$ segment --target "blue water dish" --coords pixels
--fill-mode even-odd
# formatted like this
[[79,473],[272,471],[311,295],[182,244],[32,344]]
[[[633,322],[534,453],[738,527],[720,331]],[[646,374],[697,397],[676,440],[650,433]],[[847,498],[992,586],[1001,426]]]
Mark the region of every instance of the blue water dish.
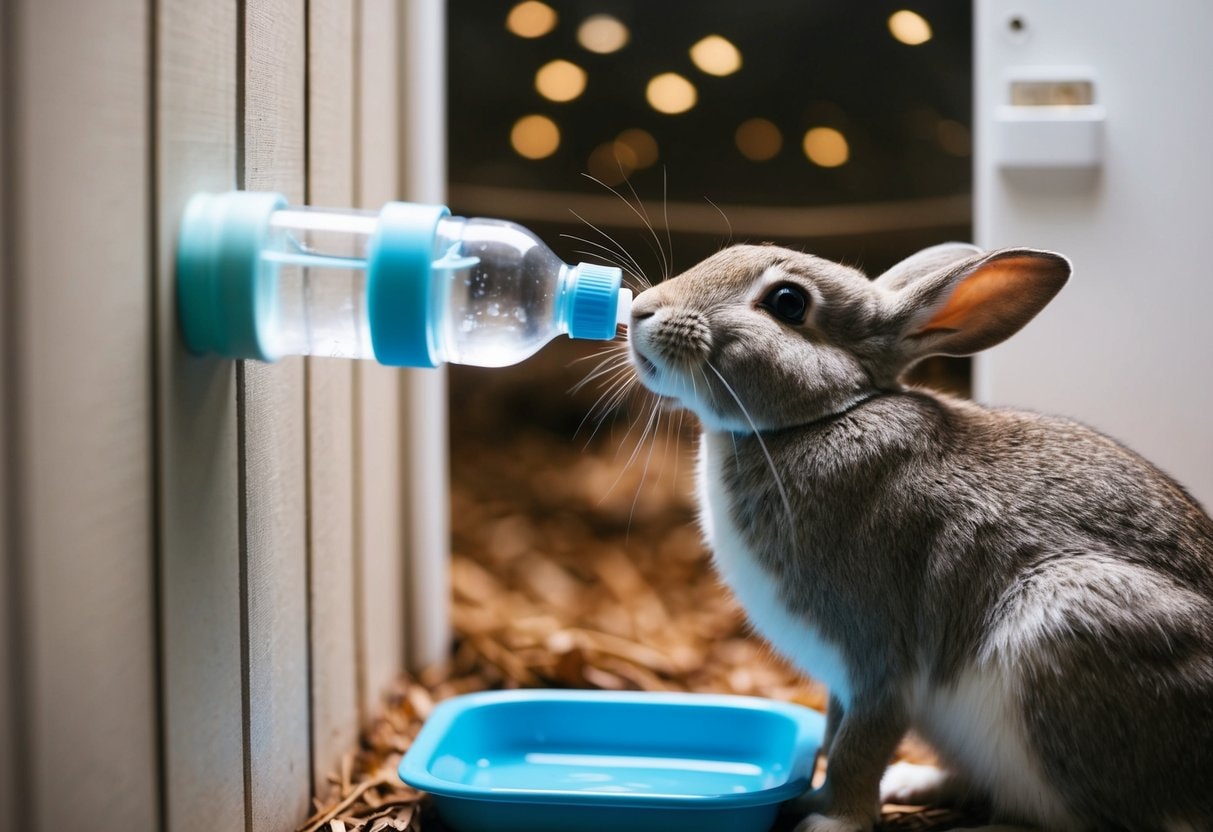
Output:
[[469,694],[439,704],[400,764],[399,774],[406,783],[431,793],[441,818],[459,832],[691,832],[763,832],[774,822],[780,804],[801,794],[809,785],[825,722],[821,714],[797,705],[750,697],[702,694],[542,690],[523,690]]

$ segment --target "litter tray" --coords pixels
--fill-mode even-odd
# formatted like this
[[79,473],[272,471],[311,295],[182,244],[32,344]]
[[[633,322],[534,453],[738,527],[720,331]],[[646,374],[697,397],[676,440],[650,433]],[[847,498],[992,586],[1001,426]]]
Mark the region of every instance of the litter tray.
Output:
[[471,694],[438,705],[401,763],[399,773],[406,783],[433,794],[441,818],[460,832],[713,832],[763,832],[773,823],[780,804],[807,789],[824,726],[823,716],[801,706],[749,697],[700,694],[541,690],[519,690]]

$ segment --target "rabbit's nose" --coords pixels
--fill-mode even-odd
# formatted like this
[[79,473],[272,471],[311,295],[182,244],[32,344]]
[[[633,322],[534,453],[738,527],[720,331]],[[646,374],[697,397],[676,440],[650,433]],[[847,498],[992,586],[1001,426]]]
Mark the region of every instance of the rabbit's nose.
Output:
[[659,303],[652,293],[647,291],[640,294],[634,298],[631,308],[631,318],[633,323],[650,318],[653,316],[659,307]]

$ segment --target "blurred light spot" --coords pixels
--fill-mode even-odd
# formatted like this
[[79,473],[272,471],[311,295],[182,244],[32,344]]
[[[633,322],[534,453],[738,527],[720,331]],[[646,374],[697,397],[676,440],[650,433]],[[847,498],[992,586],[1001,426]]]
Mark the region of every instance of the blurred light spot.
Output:
[[555,27],[557,20],[556,12],[546,4],[537,0],[527,0],[513,7],[507,17],[506,25],[508,30],[519,37],[528,38],[537,38],[547,34]]
[[520,118],[514,125],[510,137],[513,148],[518,154],[526,158],[535,160],[548,157],[556,151],[560,143],[560,133],[558,127],[550,118],[540,115],[531,115]]
[[933,34],[930,25],[921,15],[909,10],[901,10],[893,13],[888,20],[888,28],[895,39],[907,45],[919,45],[930,40]]
[[597,14],[586,19],[579,27],[577,37],[581,46],[589,51],[601,54],[613,53],[626,45],[630,36],[629,31],[625,25],[615,17],[605,14]]
[[630,154],[632,168],[637,169],[646,168],[654,164],[659,156],[659,149],[656,139],[647,131],[637,128],[622,131],[615,140],[616,148],[622,158],[625,153]]
[[624,181],[634,168],[624,156],[618,152],[619,145],[615,142],[604,142],[596,147],[591,153],[586,164],[590,174],[607,185],[617,185]]
[[660,112],[668,114],[680,114],[692,108],[697,103],[697,91],[690,81],[675,73],[664,73],[653,78],[647,86],[646,97],[649,104]]
[[578,66],[566,60],[555,60],[546,64],[538,70],[535,79],[535,86],[539,93],[552,101],[565,102],[575,99],[584,91],[586,83],[586,72]]
[[846,163],[849,158],[849,146],[843,134],[835,129],[827,127],[816,127],[809,130],[805,135],[803,143],[804,152],[810,161],[822,167],[837,167]]
[[742,57],[740,52],[731,42],[719,35],[709,35],[692,46],[690,52],[692,60],[701,71],[716,76],[725,76],[740,70],[742,63]]
[[775,157],[781,149],[783,140],[781,132],[775,124],[764,118],[752,118],[742,123],[735,132],[735,142],[741,154],[752,161],[765,161]]
[[971,137],[969,129],[959,122],[949,119],[941,119],[936,126],[936,137],[942,149],[948,154],[959,157],[968,157],[971,153]]

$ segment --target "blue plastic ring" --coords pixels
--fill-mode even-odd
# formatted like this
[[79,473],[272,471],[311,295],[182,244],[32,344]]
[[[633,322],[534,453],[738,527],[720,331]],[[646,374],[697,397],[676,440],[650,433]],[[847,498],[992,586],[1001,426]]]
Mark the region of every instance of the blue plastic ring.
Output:
[[368,311],[371,339],[375,357],[380,363],[391,366],[435,367],[441,362],[430,341],[434,245],[438,222],[451,212],[444,206],[393,202],[384,206],[379,215],[379,222],[369,247],[368,280]]

